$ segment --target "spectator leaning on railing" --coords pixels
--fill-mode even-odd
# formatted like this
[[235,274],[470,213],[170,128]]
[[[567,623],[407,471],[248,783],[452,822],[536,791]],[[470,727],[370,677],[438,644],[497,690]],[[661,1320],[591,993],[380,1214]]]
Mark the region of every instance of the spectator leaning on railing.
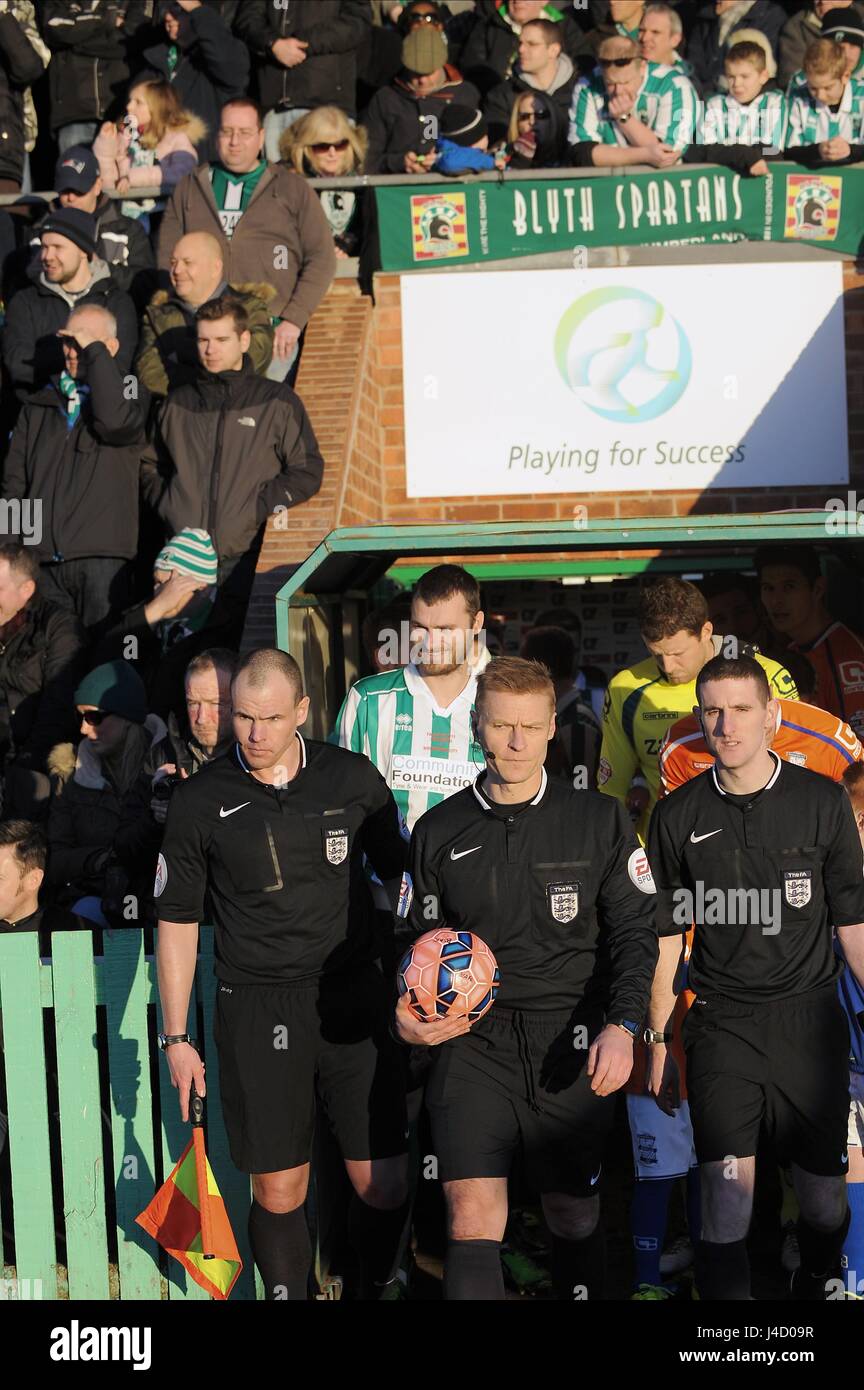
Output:
[[565,162],[567,154],[567,114],[562,112],[560,106],[544,94],[525,91],[516,98],[510,115],[504,151],[507,157],[507,167],[514,169],[541,169],[559,166]]
[[260,108],[248,98],[239,98],[223,107],[218,135],[219,158],[211,165],[202,165],[178,184],[165,211],[159,237],[158,264],[167,270],[173,249],[182,235],[195,231],[211,232],[220,241],[228,283],[267,282],[277,291],[270,309],[275,321],[274,354],[268,374],[276,380],[284,379],[296,355],[299,336],[332,281],[336,263],[331,232],[318,200],[304,179],[283,165],[269,165],[263,156],[264,132]]
[[249,355],[253,368],[262,375],[266,373],[272,355],[273,333],[269,305],[275,293],[271,285],[263,283],[229,286],[226,281],[222,249],[218,239],[208,232],[190,232],[178,241],[172,252],[169,269],[171,291],[158,290],[142,315],[140,343],[136,366],[140,382],[156,395],[163,396],[172,388],[194,380],[200,371],[197,343],[196,313],[201,305],[226,293],[243,304],[247,314],[251,338]]
[[[289,127],[280,139],[280,155],[286,164],[300,174],[313,180],[323,177],[355,176],[362,172],[368,140],[364,129],[350,124],[343,111],[334,106],[320,106]],[[363,239],[366,198],[360,189],[315,189],[333,235],[335,255],[340,259],[359,255]]]
[[479,95],[475,87],[447,62],[447,48],[443,34],[428,26],[410,31],[402,45],[402,68],[393,82],[375,94],[363,118],[370,138],[366,169],[371,173],[426,173],[434,158],[434,148],[438,135],[438,123],[445,105],[450,101],[475,110],[479,105]]
[[[93,148],[99,162],[104,188],[123,194],[134,188],[158,187],[167,195],[182,178],[196,167],[198,160],[197,146],[206,132],[200,119],[182,108],[171,85],[160,79],[137,80],[130,90],[124,122],[120,123],[106,122],[101,128]],[[157,200],[124,201],[121,210],[127,215],[148,220],[146,224],[150,231],[149,217],[163,208],[164,202]]]
[[857,163],[864,160],[864,82],[848,75],[847,58],[840,46],[828,37],[814,40],[805,54],[804,68],[807,85],[805,89],[797,89],[790,99],[786,134],[787,158],[809,166]]
[[662,169],[677,164],[684,149],[694,141],[698,125],[698,102],[691,84],[668,69],[644,62],[637,42],[627,37],[613,37],[601,41],[598,62],[599,73],[578,83],[574,90],[570,116],[569,142],[571,147],[571,160],[575,165],[604,167],[645,163]]

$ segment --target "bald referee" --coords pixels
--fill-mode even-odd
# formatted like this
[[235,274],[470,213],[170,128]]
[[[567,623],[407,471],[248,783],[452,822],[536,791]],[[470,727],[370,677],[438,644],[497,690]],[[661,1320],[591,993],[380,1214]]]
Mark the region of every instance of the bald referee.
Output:
[[204,1069],[186,1030],[205,897],[215,925],[217,1000],[214,1030],[225,1120],[233,1162],[253,1178],[249,1238],[268,1299],[305,1300],[312,1253],[304,1213],[316,1106],[322,1107],[338,1141],[354,1193],[348,1228],[361,1268],[361,1298],[378,1298],[390,1276],[407,1211],[404,1094],[400,1057],[387,1027],[391,996],[375,960],[374,911],[362,866],[365,854],[396,903],[407,847],[397,806],[381,776],[365,757],[300,735],[309,707],[296,661],[276,649],[260,649],[243,659],[231,684],[235,746],[174,790],[154,889],[159,913],[157,964],[165,1033],[159,1037],[186,1120],[191,1082],[204,1093]]

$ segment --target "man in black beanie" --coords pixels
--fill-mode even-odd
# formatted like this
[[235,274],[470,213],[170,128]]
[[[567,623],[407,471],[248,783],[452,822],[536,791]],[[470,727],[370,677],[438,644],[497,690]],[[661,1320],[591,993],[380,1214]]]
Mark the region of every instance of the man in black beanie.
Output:
[[110,311],[117,323],[117,364],[122,374],[129,373],[137,342],[138,330],[137,315],[131,298],[114,283],[108,265],[97,255],[96,228],[93,216],[76,208],[62,208],[46,216],[39,229],[41,250],[28,274],[33,283],[13,296],[7,311],[3,345],[3,367],[20,397],[35,386],[44,386],[52,375],[61,373],[65,364],[57,331],[64,326],[71,310],[84,303],[96,304]]

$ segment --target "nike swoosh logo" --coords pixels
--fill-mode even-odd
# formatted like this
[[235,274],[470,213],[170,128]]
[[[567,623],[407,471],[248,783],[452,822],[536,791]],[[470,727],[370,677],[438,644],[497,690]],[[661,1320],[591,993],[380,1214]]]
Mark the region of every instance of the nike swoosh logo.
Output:
[[695,844],[718,833],[722,833],[722,827],[717,830],[696,836],[695,831],[691,832],[690,841]]
[[222,806],[220,809],[220,818],[225,818],[233,814],[240,809],[252,803],[248,801],[247,802],[226,810]]
[[602,1169],[601,1167],[594,1176],[590,1178],[590,1185],[593,1187],[598,1181],[601,1175]]
[[451,860],[455,861],[482,848],[482,845],[457,853],[455,849],[451,849]]
[[842,1165],[848,1163],[848,1151],[842,1155],[841,1160]]

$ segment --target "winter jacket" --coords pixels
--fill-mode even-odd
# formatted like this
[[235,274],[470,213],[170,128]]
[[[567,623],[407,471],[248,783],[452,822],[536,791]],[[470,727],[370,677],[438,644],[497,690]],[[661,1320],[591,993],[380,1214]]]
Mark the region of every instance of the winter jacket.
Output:
[[[318,200],[303,177],[282,165],[271,165],[262,176],[229,241],[225,238],[211,186],[210,166],[204,164],[178,184],[169,200],[160,229],[157,258],[159,267],[167,270],[172,250],[181,236],[193,231],[209,231],[221,243],[225,273],[229,283],[264,282],[272,285],[276,293],[270,307],[273,315],[303,328],[331,284],[336,266],[331,232]],[[277,265],[274,249],[280,252]]]
[[[170,291],[160,290],[153,296],[142,317],[139,350],[135,365],[139,381],[154,395],[165,396],[169,390],[194,381],[200,372],[194,311]],[[268,305],[275,295],[270,284],[248,284],[225,286],[215,293],[228,292],[243,304],[249,317],[251,337],[249,356],[255,371],[264,375],[272,357],[273,329]]]
[[786,22],[780,32],[778,46],[778,67],[777,80],[785,91],[793,75],[803,68],[804,55],[809,44],[821,37],[822,22],[812,9],[807,9],[791,16]]
[[522,73],[517,66],[509,79],[492,89],[484,102],[483,110],[488,122],[490,145],[506,137],[515,100],[524,92],[540,92],[553,99],[567,117],[578,74],[572,61],[562,53],[558,60],[556,74],[550,87],[540,89],[532,75]]
[[[508,168],[516,170],[538,170],[560,166],[569,162],[567,139],[570,112],[557,103],[554,96],[537,92],[534,98],[535,104],[547,113],[548,118],[532,127],[537,141],[533,143],[529,135],[516,142],[507,142]],[[529,152],[533,145],[533,155]]]
[[[459,55],[460,68],[468,80],[477,86],[484,95],[510,76],[518,57],[519,34],[496,9],[490,13],[478,12]],[[583,32],[570,7],[563,1],[556,7],[548,6],[547,11],[555,8],[562,17],[558,20],[563,53],[573,60],[582,40]],[[553,17],[547,13],[544,17]]]
[[41,560],[112,556],[130,559],[137,553],[140,456],[144,445],[148,402],[146,390],[134,399],[126,399],[122,373],[103,343],[93,342],[80,353],[80,381],[90,389],[83,393],[79,418],[70,430],[67,426],[66,402],[54,381],[29,397],[19,415],[3,469],[2,497],[42,499],[42,537],[35,551]]
[[30,42],[13,12],[0,13],[0,179],[9,179],[21,184],[25,154],[24,91],[42,75],[44,68],[41,56]]
[[724,57],[736,29],[756,29],[765,34],[776,57],[780,32],[788,17],[782,8],[771,0],[755,0],[752,5],[730,29],[722,46],[719,37],[722,17],[718,18],[713,2],[705,4],[698,13],[688,39],[686,56],[693,69],[692,79],[700,95],[706,97],[718,90],[718,83],[724,72]]
[[[235,31],[247,45],[251,54],[258,98],[265,111],[282,107],[311,108],[327,104],[337,105],[351,116],[355,115],[356,53],[371,28],[372,18],[368,0],[292,0],[277,7],[268,0],[243,0],[234,22]],[[293,37],[308,42],[305,59],[293,68],[283,67],[272,54],[272,44],[281,37]]]
[[60,896],[72,900],[83,893],[103,891],[106,868],[111,861],[121,864],[128,877],[130,890],[150,900],[163,828],[150,813],[153,774],[167,760],[166,725],[157,715],[149,714],[143,726],[130,726],[127,759],[121,769],[124,786],[119,790],[106,775],[101,759],[89,740],[82,738],[76,748],[69,742],[54,749],[47,767],[55,782],[48,823],[49,856],[46,876],[50,886],[69,890]]
[[[49,68],[51,131],[55,132],[67,123],[102,120],[122,97],[129,79],[126,46],[130,33],[130,22],[136,18],[134,5],[122,6],[114,0],[41,0],[41,28],[43,36],[53,55]],[[126,23],[118,27],[116,20],[120,9],[129,10]]]
[[205,135],[205,127],[197,117],[191,115],[184,127],[168,129],[153,149],[154,163],[137,164],[132,161],[128,152],[128,143],[121,131],[114,134],[100,132],[93,144],[93,151],[98,159],[104,188],[114,190],[120,178],[127,178],[131,187],[159,187],[167,193],[184,177],[193,171],[198,162],[197,144]]
[[459,176],[466,174],[492,171],[496,166],[492,155],[478,148],[462,146],[445,138],[440,138],[436,144],[435,161],[433,166],[434,172],[444,175]]
[[137,344],[138,320],[132,299],[114,283],[108,267],[100,258],[91,259],[91,283],[80,295],[70,295],[60,286],[47,281],[38,263],[31,269],[30,278],[35,282],[16,293],[7,307],[3,339],[3,361],[6,372],[20,394],[44,385],[63,370],[64,362],[60,340],[56,336],[57,330],[65,326],[71,310],[84,304],[98,304],[111,312],[117,321],[120,346],[116,361],[124,375],[130,370]]
[[206,132],[196,144],[200,159],[208,159],[216,155],[215,134],[219,125],[221,107],[232,97],[246,92],[248,88],[250,64],[248,51],[244,43],[232,33],[217,11],[207,5],[182,15],[177,43],[178,61],[172,76],[168,60],[170,46],[167,40],[144,49],[143,56],[145,70],[157,72],[171,83],[182,106],[200,119]]
[[6,634],[0,628],[0,745],[7,756],[34,770],[44,770],[49,750],[71,737],[76,727],[73,693],[87,669],[84,633],[76,616],[36,594],[24,608],[21,624],[7,624]]
[[[114,283],[122,290],[129,294],[138,309],[142,309],[155,288],[155,258],[151,243],[139,221],[121,214],[119,203],[103,195],[94,212],[97,229],[97,254],[107,265]],[[31,266],[37,260],[36,271],[38,275],[38,252],[41,244],[38,223],[31,237]],[[48,215],[60,210],[59,200],[49,206]]]
[[324,464],[302,401],[287,385],[258,377],[246,356],[241,369],[235,372],[211,373],[202,370],[197,381],[171,392],[158,414],[154,441],[144,454],[142,477],[145,495],[173,535],[188,526],[207,529],[221,560],[246,553],[272,511],[293,507],[313,496],[320,487]]
[[418,99],[401,78],[377,92],[370,103],[363,121],[370,139],[365,166],[367,173],[405,173],[404,158],[406,153],[429,154],[433,152],[438,137],[437,122],[444,105],[450,102],[473,109],[479,108],[480,100],[478,90],[454,68],[446,66],[444,70],[447,80],[437,91]]

